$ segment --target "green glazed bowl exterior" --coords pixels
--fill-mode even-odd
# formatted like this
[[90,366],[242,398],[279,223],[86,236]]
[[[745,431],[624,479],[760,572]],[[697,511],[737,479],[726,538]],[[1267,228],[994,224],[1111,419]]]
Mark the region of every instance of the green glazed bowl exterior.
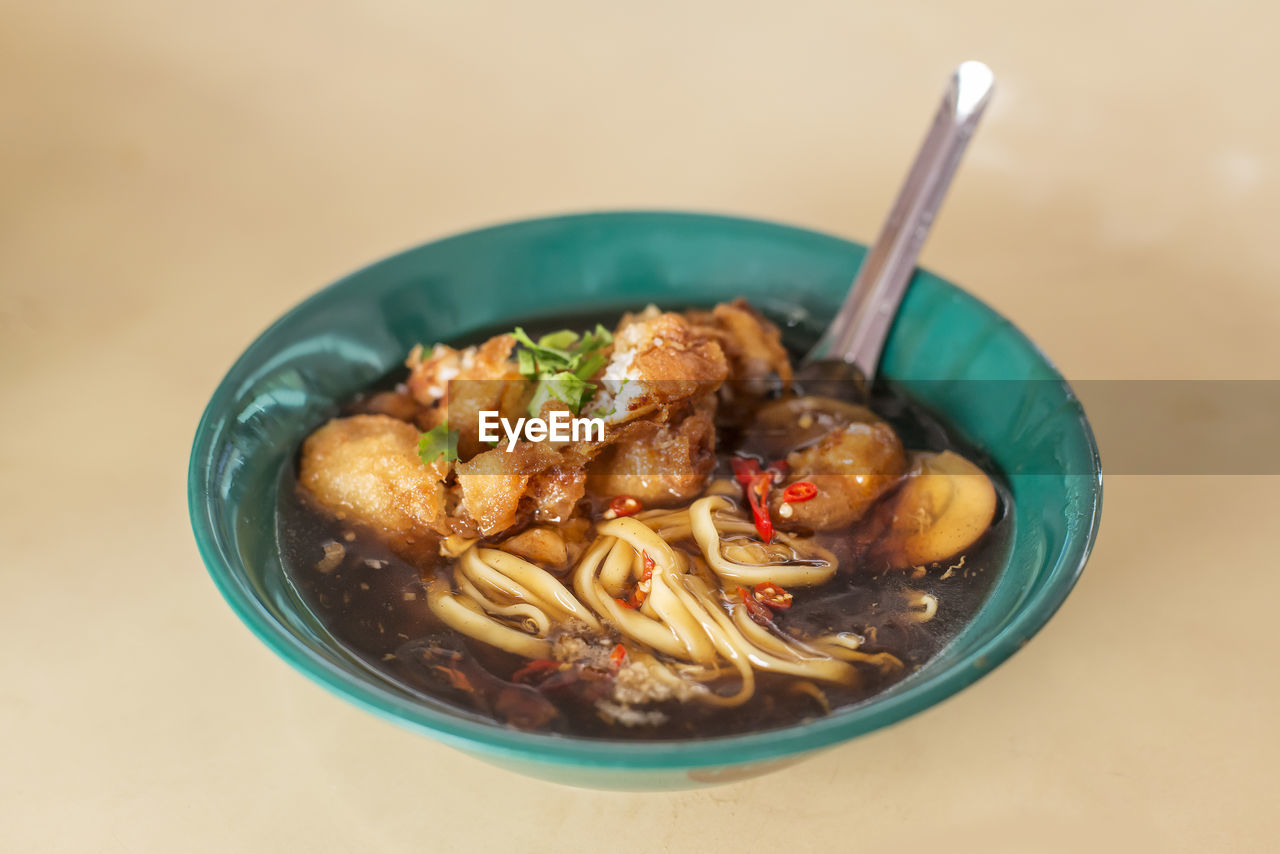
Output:
[[1014,526],[1009,556],[979,614],[934,660],[881,695],[820,720],[762,733],[680,742],[603,741],[522,732],[473,719],[425,702],[369,670],[327,633],[283,578],[273,518],[279,470],[301,441],[342,401],[399,365],[414,343],[457,339],[482,328],[541,317],[662,305],[710,304],[743,295],[776,319],[788,322],[792,341],[814,340],[838,306],[864,255],[863,247],[831,236],[760,221],[697,214],[620,212],[530,220],[474,231],[408,250],[352,274],[304,301],[273,324],[243,353],[217,388],[197,429],[189,467],[189,508],[197,544],[213,580],[236,613],[263,642],[303,674],[359,706],[486,760],[537,777],[572,785],[633,790],[707,785],[762,773],[921,711],[980,678],[1024,644],[1056,611],[1080,575],[1096,536],[1101,504],[1101,467],[1092,433],[1073,391],[1036,347],[993,310],[937,276],[917,271],[885,352],[881,370],[995,460],[1009,482]]

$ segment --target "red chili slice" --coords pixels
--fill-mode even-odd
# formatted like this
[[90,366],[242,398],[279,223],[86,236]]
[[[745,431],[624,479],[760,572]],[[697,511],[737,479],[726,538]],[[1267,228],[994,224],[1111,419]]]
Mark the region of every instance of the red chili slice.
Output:
[[615,670],[619,669],[627,658],[627,651],[623,645],[619,642],[614,648],[610,655],[610,665]]
[[[774,530],[767,502],[768,491],[777,473],[771,466],[769,470],[762,470],[758,461],[744,457],[732,457],[731,463],[736,479],[743,488],[752,513],[754,524],[762,540],[768,543],[772,541]],[[785,462],[779,461],[773,465],[785,466]]]
[[761,625],[771,625],[773,616],[772,611],[758,600],[745,587],[737,587],[738,593],[749,617],[755,622]]
[[637,584],[631,595],[623,604],[632,609],[639,608],[647,598],[651,589],[652,574],[656,565],[654,561],[647,553],[642,551],[642,555],[644,568],[641,579]]
[[761,473],[755,477],[748,489],[748,501],[751,507],[754,524],[762,540],[767,543],[772,541],[774,530],[767,501],[768,491],[772,483],[772,475],[768,473]]
[[816,496],[818,491],[816,486],[812,482],[806,481],[798,481],[787,486],[783,493],[783,501],[790,503],[798,503],[810,500]]
[[615,517],[625,517],[634,515],[643,509],[639,500],[629,495],[619,495],[612,499],[609,505],[609,510],[613,513]]
[[765,605],[775,609],[787,609],[791,607],[793,602],[793,595],[780,586],[769,582],[764,582],[754,586],[753,590],[754,598]]
[[757,460],[749,458],[736,456],[731,459],[731,465],[735,478],[744,489],[749,487],[754,477],[761,473],[761,468]]

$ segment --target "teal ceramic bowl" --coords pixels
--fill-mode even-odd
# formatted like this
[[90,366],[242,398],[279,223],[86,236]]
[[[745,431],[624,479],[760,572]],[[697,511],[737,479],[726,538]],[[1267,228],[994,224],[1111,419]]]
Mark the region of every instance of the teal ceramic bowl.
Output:
[[495,764],[548,780],[587,787],[626,789],[685,788],[759,774],[917,713],[974,682],[1020,648],[1056,612],[1083,569],[1097,532],[1101,498],[1100,462],[1091,430],[1071,389],[1039,350],[1007,321],[962,290],[925,271],[917,273],[892,332],[881,369],[966,438],[987,451],[1004,472],[1012,499],[1013,531],[1009,556],[978,615],[934,660],[883,694],[814,722],[756,734],[680,742],[606,741],[527,733],[484,723],[429,705],[364,667],[321,626],[282,576],[273,519],[278,474],[285,459],[336,404],[395,368],[415,343],[458,338],[480,329],[565,312],[614,311],[646,304],[705,305],[743,295],[789,327],[793,341],[813,340],[837,307],[864,256],[863,247],[830,236],[770,223],[706,215],[662,213],[603,213],[525,221],[458,235],[403,252],[348,276],[303,302],[269,327],[239,358],[215,391],[197,430],[189,468],[189,506],[197,544],[212,577],[234,611],[263,642],[303,674],[361,707]]

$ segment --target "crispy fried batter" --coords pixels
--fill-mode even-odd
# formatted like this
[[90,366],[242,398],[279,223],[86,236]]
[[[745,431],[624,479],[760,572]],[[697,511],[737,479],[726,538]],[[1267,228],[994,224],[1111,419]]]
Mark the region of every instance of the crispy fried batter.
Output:
[[728,363],[718,343],[694,329],[682,315],[660,312],[652,306],[640,315],[626,314],[616,330],[612,357],[602,377],[603,388],[592,403],[590,414],[600,416],[611,426],[649,415],[665,421],[664,408],[679,407],[713,392],[728,377]]
[[487,450],[455,466],[461,500],[451,524],[456,533],[489,536],[507,529],[522,519],[532,518],[538,521],[561,521],[572,515],[585,490],[585,469],[590,460],[607,445],[599,442],[578,442],[558,446],[543,442],[519,442],[510,453],[503,447]]
[[689,500],[701,493],[715,462],[714,398],[705,398],[706,403],[685,418],[664,424],[646,420],[634,424],[627,432],[625,440],[615,443],[592,464],[588,474],[588,487],[595,494],[607,497],[629,495],[639,500],[646,508],[671,505]]
[[406,384],[414,399],[427,408],[418,422],[423,429],[434,427],[448,417],[450,429],[458,431],[458,454],[465,460],[488,448],[479,439],[478,415],[481,410],[499,411],[504,417],[518,416],[523,408],[527,384],[509,358],[516,341],[511,335],[498,335],[479,345],[460,350],[437,344],[425,358],[422,346],[414,347],[406,361],[410,374]]
[[412,425],[385,415],[358,415],[332,420],[312,434],[303,445],[298,481],[324,506],[333,512],[349,514],[358,520],[394,535],[411,535],[419,531],[442,530],[446,465],[443,460],[424,466],[417,454],[418,432]]
[[777,327],[761,315],[743,299],[739,298],[730,303],[717,304],[710,312],[691,310],[685,314],[695,331],[718,342],[727,358],[730,368],[729,377],[731,381],[752,384],[777,376],[786,384],[792,380],[792,368]]
[[[720,342],[730,342],[741,364],[755,372],[772,358],[769,341],[752,350],[740,337],[751,334],[777,337],[774,329],[743,306],[729,306],[726,312],[710,312],[711,324],[698,326],[679,314],[649,310],[624,317],[616,330],[608,364],[594,380],[600,387],[584,415],[604,418],[607,428],[604,441],[562,443],[518,442],[512,452],[479,441],[478,412],[491,409],[512,420],[523,415],[534,385],[520,375],[511,357],[515,339],[505,334],[460,351],[440,344],[426,353],[419,346],[409,355],[407,389],[419,411],[413,417],[421,429],[433,428],[447,416],[451,428],[459,431],[457,460],[449,472],[444,461],[424,467],[416,456],[417,433],[410,424],[382,415],[357,416],[333,422],[313,435],[305,445],[301,483],[332,510],[350,513],[391,533],[427,532],[469,538],[494,536],[529,522],[562,522],[577,515],[586,487],[588,465],[615,443],[619,449],[593,470],[603,494],[629,493],[651,504],[676,503],[699,493],[714,462],[714,392],[730,375],[731,365]],[[410,413],[409,400],[389,400],[398,414]]]

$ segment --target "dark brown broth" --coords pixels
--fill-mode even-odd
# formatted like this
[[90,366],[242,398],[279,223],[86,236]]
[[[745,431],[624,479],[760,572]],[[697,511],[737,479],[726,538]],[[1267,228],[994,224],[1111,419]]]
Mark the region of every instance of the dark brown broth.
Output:
[[[319,510],[298,486],[293,460],[281,471],[277,517],[278,542],[286,576],[308,607],[337,640],[394,683],[434,705],[444,704],[467,716],[493,720],[480,692],[452,686],[437,667],[442,649],[464,652],[473,683],[486,681],[489,674],[507,681],[525,660],[463,636],[442,624],[428,609],[421,576],[445,560],[425,555],[416,567],[394,554],[372,531]],[[923,576],[910,570],[875,573],[854,565],[847,535],[821,534],[818,541],[838,554],[842,567],[834,579],[821,587],[795,590],[794,606],[775,617],[779,628],[805,636],[848,631],[866,637],[865,652],[889,652],[903,661],[906,669],[892,677],[880,677],[872,667],[859,667],[864,679],[855,687],[821,685],[834,713],[877,694],[924,666],[969,622],[983,602],[1006,558],[1012,525],[1006,488],[994,477],[1001,503],[994,525],[957,568],[931,567]],[[725,710],[695,703],[665,703],[648,707],[667,712],[667,724],[630,727],[607,723],[595,711],[589,683],[541,693],[532,688],[519,688],[520,706],[534,709],[533,719],[509,721],[527,727],[539,712],[555,708],[557,716],[537,729],[586,737],[641,739],[703,738],[786,726],[824,714],[814,698],[791,690],[796,678],[757,672],[757,691],[746,704]],[[987,456],[957,439],[942,423],[887,383],[876,384],[871,407],[895,427],[907,447],[920,450],[955,450],[994,474],[995,470]],[[938,600],[938,614],[925,624],[914,621],[903,604],[906,588],[931,594]],[[727,477],[737,434],[731,427],[720,432],[718,472]],[[327,573],[316,570],[328,541],[345,546],[343,562]],[[559,321],[542,329],[586,328],[598,315],[573,322]],[[403,377],[402,371],[389,376],[386,387]],[[488,335],[477,332],[469,341],[484,340]]]

